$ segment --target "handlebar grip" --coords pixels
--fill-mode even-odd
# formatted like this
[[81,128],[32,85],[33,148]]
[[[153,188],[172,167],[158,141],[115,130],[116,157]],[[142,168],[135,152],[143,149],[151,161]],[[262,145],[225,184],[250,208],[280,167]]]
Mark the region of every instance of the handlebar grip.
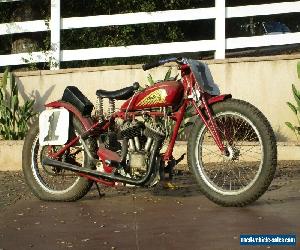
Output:
[[140,87],[140,86],[138,82],[134,82],[133,84],[133,88],[134,90],[138,90]]
[[161,65],[162,64],[158,61],[156,62],[148,63],[143,65],[142,67],[144,71],[157,67]]

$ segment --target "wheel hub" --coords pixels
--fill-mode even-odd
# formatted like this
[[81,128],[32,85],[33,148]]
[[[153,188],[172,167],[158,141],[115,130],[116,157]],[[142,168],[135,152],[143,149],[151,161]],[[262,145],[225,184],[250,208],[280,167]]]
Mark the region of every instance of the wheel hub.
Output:
[[237,148],[233,146],[227,146],[225,152],[226,152],[225,155],[225,159],[235,161],[233,160],[238,160],[240,155],[240,150]]

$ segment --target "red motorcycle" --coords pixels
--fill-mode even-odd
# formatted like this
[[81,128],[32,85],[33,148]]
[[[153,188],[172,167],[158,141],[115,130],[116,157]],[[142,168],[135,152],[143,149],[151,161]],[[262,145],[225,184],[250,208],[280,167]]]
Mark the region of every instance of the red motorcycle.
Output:
[[[82,198],[90,189],[94,182],[112,186],[119,184],[151,187],[172,174],[177,161],[172,154],[176,138],[188,107],[192,107],[194,111],[191,120],[193,124],[188,136],[187,155],[188,164],[195,177],[203,194],[215,203],[225,206],[244,206],[258,199],[267,189],[273,179],[277,163],[277,150],[275,137],[272,128],[264,115],[252,105],[244,101],[233,99],[230,94],[222,95],[214,81],[207,65],[195,60],[184,58],[171,58],[143,65],[143,69],[147,70],[171,62],[176,62],[181,72],[181,80],[174,79],[160,82],[141,90],[139,84],[114,91],[96,90],[98,100],[92,116],[93,105],[75,86],[67,86],[61,100],[46,104],[46,109],[32,125],[25,139],[22,158],[24,175],[27,183],[35,195],[42,200],[57,201],[73,201]],[[115,100],[126,100],[119,110],[115,111]],[[103,113],[103,102],[106,98],[109,103],[108,114]],[[172,134],[167,137],[167,132],[172,120],[174,124]],[[164,144],[168,145],[165,151],[161,150]]]

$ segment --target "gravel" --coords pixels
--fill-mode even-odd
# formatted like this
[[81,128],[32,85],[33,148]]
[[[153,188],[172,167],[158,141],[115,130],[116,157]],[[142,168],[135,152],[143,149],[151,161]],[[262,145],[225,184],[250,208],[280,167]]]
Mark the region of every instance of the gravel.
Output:
[[29,190],[29,189],[25,182],[22,171],[0,171],[0,209],[15,204],[18,200],[32,198],[33,196]]
[[[23,200],[35,198],[29,189],[25,182],[22,171],[0,171],[0,209],[6,209],[20,200]],[[283,161],[278,163],[277,170],[273,181],[267,192],[268,193],[286,186],[293,180],[300,181],[300,161]],[[175,191],[170,191],[165,189],[153,188],[151,191],[155,193],[159,192],[162,196],[165,193],[169,195],[175,194],[177,195],[188,196],[195,192],[198,192],[197,185],[191,175],[187,170],[186,166],[181,165],[180,169],[181,169],[175,177],[173,182],[177,188]],[[101,186],[101,192],[105,194],[110,193],[116,193],[125,195],[132,192],[145,192],[145,189],[141,188],[124,187],[110,188]],[[94,185],[92,189],[89,193],[86,198],[97,195],[97,190]]]

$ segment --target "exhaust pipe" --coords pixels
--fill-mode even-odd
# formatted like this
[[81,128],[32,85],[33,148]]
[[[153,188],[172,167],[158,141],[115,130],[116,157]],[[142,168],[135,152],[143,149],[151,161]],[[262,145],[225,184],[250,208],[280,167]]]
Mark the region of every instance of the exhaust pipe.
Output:
[[153,152],[150,157],[149,166],[146,174],[143,178],[139,179],[132,179],[121,175],[109,174],[90,169],[89,168],[81,167],[69,163],[63,162],[47,157],[43,158],[42,164],[60,168],[72,171],[74,172],[86,174],[94,177],[101,178],[106,179],[104,180],[123,182],[127,184],[135,185],[140,186],[148,182],[150,179],[156,164],[156,156],[157,156],[160,143],[159,141],[155,141],[153,144]]

